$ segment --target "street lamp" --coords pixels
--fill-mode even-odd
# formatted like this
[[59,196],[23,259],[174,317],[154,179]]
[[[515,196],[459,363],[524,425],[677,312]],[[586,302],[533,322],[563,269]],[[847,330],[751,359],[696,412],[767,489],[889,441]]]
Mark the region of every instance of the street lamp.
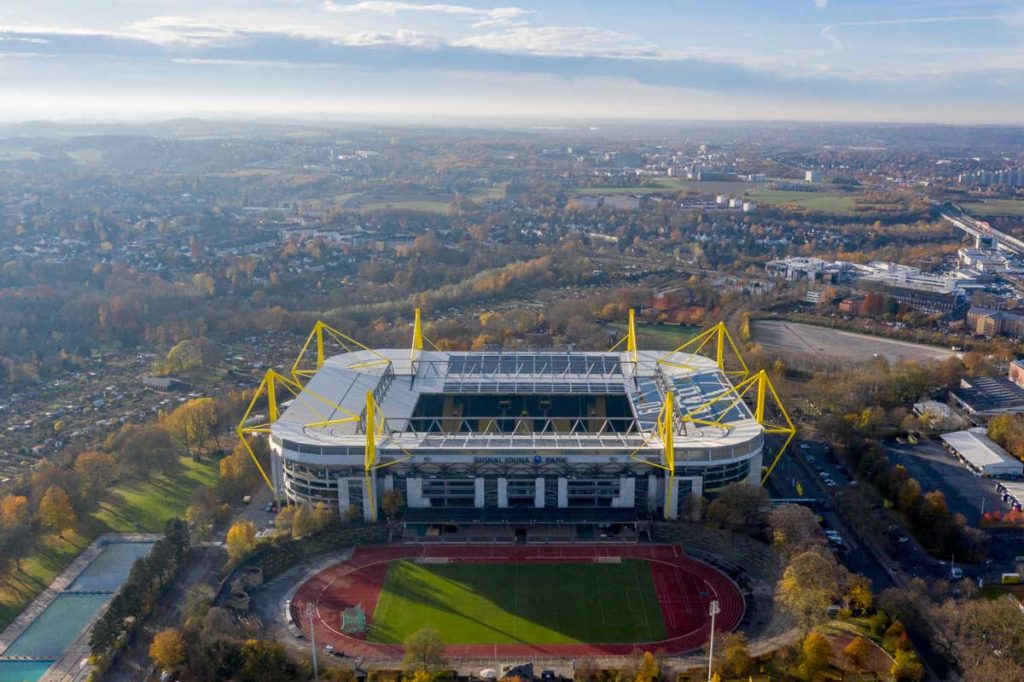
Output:
[[719,603],[716,599],[710,602],[709,613],[711,620],[710,642],[709,649],[708,674],[708,682],[711,682],[712,676],[713,652],[714,645],[715,617],[720,611]]
[[306,608],[306,614],[309,620],[310,628],[310,635],[312,659],[314,676],[314,680],[319,680],[318,673],[317,655],[315,639],[314,616],[314,608],[312,603],[307,603]]

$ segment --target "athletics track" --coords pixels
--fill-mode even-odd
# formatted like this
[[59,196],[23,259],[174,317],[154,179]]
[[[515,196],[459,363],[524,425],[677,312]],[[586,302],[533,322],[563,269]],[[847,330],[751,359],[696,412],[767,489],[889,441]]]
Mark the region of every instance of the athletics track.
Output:
[[451,659],[479,659],[545,657],[567,658],[609,655],[626,655],[638,649],[678,654],[700,649],[709,638],[710,620],[707,614],[711,600],[717,599],[721,610],[715,621],[716,632],[732,631],[742,621],[745,609],[744,598],[736,584],[722,572],[703,562],[686,556],[680,547],[671,545],[547,545],[525,546],[469,545],[398,545],[356,547],[351,559],[331,566],[308,579],[296,592],[290,604],[291,617],[308,638],[310,632],[306,605],[313,604],[316,642],[318,646],[330,645],[349,656],[376,659],[401,657],[401,645],[373,643],[340,632],[341,611],[361,603],[370,622],[391,561],[406,559],[445,559],[449,561],[489,563],[508,562],[578,562],[610,557],[645,559],[649,562],[667,634],[663,641],[628,644],[475,644],[446,646],[445,655]]

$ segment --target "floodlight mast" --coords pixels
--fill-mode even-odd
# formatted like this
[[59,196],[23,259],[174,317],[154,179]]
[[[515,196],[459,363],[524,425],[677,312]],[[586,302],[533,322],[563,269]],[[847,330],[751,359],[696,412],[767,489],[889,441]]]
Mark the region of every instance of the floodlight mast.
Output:
[[712,678],[713,652],[714,646],[715,621],[715,617],[720,611],[719,603],[716,599],[710,602],[709,613],[711,620],[709,652],[708,669],[708,682],[711,682]]

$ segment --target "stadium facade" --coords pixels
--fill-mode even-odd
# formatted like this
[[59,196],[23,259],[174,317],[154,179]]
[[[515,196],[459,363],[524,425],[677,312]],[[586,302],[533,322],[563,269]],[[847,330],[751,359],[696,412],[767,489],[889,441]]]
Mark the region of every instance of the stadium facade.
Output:
[[[761,482],[767,434],[782,434],[787,444],[794,431],[788,417],[775,426],[765,418],[767,407],[774,402],[781,409],[766,374],[725,370],[724,351],[735,346],[722,324],[673,352],[637,350],[632,319],[621,352],[447,352],[424,349],[418,313],[412,349],[370,349],[318,322],[289,377],[269,373],[238,432],[270,434],[271,466],[264,476],[276,495],[297,503],[326,503],[344,513],[375,521],[388,490],[402,493],[408,514],[421,519],[458,519],[474,521],[677,518],[689,496],[712,492],[734,482]],[[347,351],[327,358],[323,341],[334,338]],[[269,420],[258,425],[250,414],[262,404],[269,406]],[[300,369],[315,345],[315,367]],[[717,350],[715,360],[697,353],[712,344]],[[288,403],[275,404],[284,387],[293,397]]]

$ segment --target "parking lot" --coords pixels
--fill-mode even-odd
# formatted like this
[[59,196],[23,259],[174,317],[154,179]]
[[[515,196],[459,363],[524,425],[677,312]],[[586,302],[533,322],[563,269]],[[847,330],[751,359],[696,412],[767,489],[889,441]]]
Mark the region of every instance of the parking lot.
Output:
[[886,448],[892,462],[905,466],[911,475],[920,482],[923,492],[938,490],[944,493],[948,507],[952,512],[963,514],[970,524],[979,524],[983,512],[1001,511],[1005,513],[1011,510],[1010,504],[1004,502],[996,487],[998,481],[976,475],[937,442],[924,442],[916,445],[891,445]]

